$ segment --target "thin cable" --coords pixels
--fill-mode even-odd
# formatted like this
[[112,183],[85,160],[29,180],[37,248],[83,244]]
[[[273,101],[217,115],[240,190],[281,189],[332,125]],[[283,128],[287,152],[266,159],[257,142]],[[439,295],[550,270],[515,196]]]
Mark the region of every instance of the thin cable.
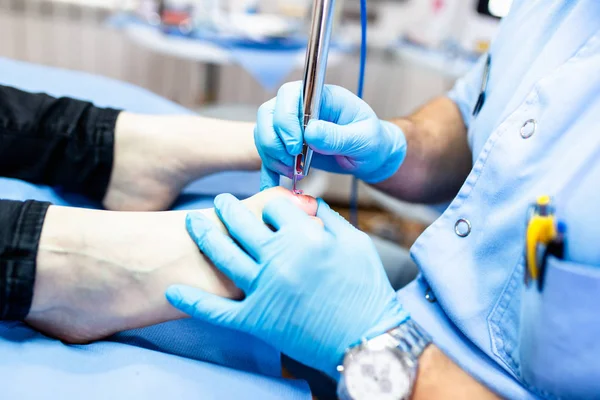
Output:
[[[363,98],[367,51],[367,9],[366,0],[360,0],[360,12],[361,34],[360,60],[358,81],[357,96],[362,99]],[[358,227],[358,179],[353,176],[351,185],[350,210],[350,221],[354,227]]]
[[361,34],[360,62],[359,78],[358,83],[357,93],[358,97],[362,99],[363,95],[365,73],[367,53],[367,5],[366,0],[360,0],[360,12]]
[[[360,0],[360,12],[361,34],[360,61],[358,83],[357,92],[357,96],[362,99],[363,97],[364,84],[366,64],[367,52],[367,0]],[[350,195],[350,221],[354,227],[358,227],[358,179],[354,176],[352,179]]]

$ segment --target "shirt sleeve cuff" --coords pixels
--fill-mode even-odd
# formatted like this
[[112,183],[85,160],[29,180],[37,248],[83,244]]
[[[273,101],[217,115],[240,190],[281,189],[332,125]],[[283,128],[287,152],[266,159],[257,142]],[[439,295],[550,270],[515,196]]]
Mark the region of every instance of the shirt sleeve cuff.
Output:
[[86,164],[86,171],[82,171],[83,176],[79,176],[79,181],[85,183],[77,191],[95,200],[101,201],[105,195],[110,181],[114,158],[114,148],[116,121],[121,111],[108,108],[98,108],[94,107],[90,109],[87,121],[88,126],[89,142],[93,147],[92,155],[93,159]]
[[21,320],[26,317],[31,307],[36,273],[36,261],[39,243],[46,212],[51,203],[29,200],[25,202],[1,200],[0,205],[0,320]]

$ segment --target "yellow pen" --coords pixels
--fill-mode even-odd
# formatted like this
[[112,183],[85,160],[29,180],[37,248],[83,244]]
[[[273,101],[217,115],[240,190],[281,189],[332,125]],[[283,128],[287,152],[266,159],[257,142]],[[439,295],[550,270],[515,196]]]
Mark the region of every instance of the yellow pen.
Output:
[[536,201],[533,214],[528,221],[526,233],[526,252],[525,256],[526,260],[526,271],[525,275],[527,284],[530,280],[535,280],[539,279],[538,251],[539,245],[543,245],[547,247],[557,236],[557,232],[554,214],[552,209],[550,196],[541,196]]

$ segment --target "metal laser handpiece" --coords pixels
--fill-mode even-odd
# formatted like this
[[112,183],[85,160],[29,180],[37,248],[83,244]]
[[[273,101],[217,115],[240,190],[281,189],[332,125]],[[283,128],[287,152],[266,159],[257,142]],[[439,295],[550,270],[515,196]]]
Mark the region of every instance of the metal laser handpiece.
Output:
[[[318,119],[322,92],[325,78],[334,11],[335,0],[314,0],[310,33],[307,48],[303,81],[303,91],[301,101],[300,117],[304,131],[310,119]],[[313,152],[305,142],[302,148],[302,153],[296,156],[294,165],[293,190],[296,190],[296,182],[309,174]]]

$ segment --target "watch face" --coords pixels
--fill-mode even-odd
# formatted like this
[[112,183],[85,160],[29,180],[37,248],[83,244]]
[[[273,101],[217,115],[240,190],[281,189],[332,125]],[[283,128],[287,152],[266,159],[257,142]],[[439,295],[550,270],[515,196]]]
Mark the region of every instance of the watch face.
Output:
[[392,351],[388,350],[373,351],[365,350],[356,353],[352,359],[344,369],[344,379],[347,391],[351,398],[355,400],[399,400],[407,397],[410,392],[411,380],[411,376],[405,365]]

